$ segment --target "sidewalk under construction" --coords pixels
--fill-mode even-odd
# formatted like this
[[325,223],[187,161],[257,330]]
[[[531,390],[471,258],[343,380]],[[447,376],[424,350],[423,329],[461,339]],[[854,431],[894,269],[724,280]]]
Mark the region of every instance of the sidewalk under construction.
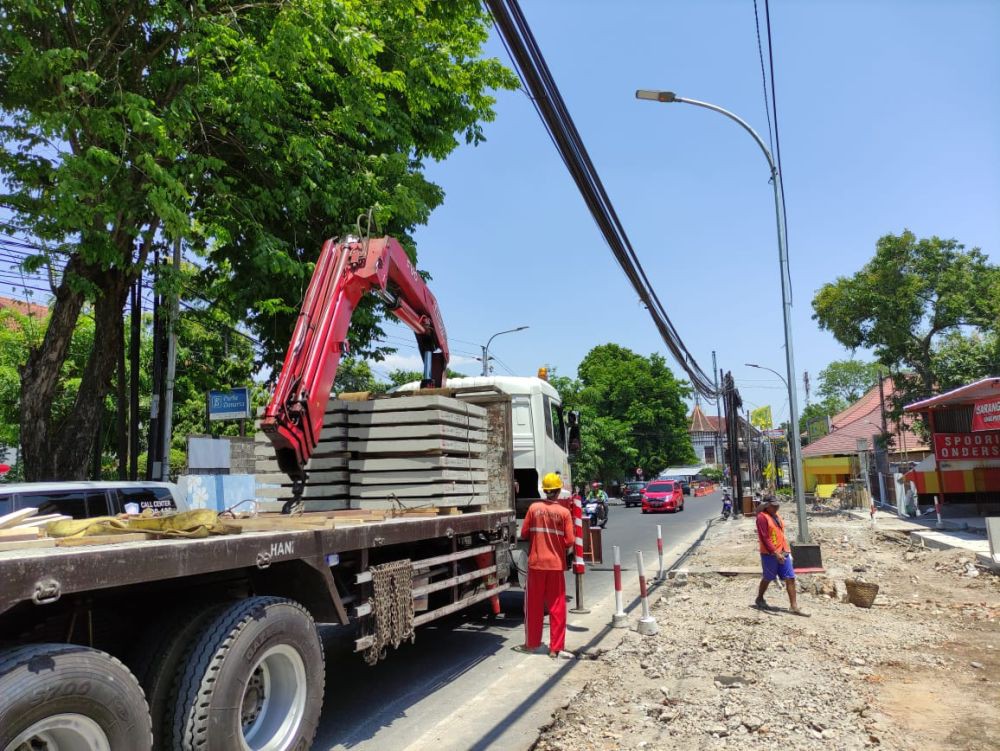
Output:
[[[864,748],[965,751],[1000,747],[1000,599],[1000,581],[964,550],[932,550],[912,545],[908,536],[841,513],[810,514],[811,536],[823,546],[826,572],[799,577],[800,604],[812,617],[800,618],[787,613],[787,596],[773,584],[767,595],[770,611],[752,607],[759,577],[759,557],[752,518],[714,523],[704,541],[684,564],[687,570],[663,586],[652,609],[660,633],[646,637],[631,629],[611,651],[584,665],[589,677],[581,693],[559,712],[534,747],[551,751],[634,748],[709,749],[767,749]],[[867,608],[850,604],[846,583],[850,578],[879,586],[873,605]],[[795,527],[794,511],[782,509],[788,526]]]

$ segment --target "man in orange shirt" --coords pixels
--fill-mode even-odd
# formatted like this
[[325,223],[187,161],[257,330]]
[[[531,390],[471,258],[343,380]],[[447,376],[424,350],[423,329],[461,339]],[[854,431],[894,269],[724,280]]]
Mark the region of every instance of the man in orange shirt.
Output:
[[545,608],[549,613],[550,635],[549,657],[558,657],[563,650],[565,642],[566,620],[565,570],[567,549],[573,545],[575,538],[572,516],[568,510],[558,502],[563,482],[557,473],[549,473],[543,479],[544,500],[533,503],[526,514],[520,534],[521,539],[530,540],[525,601],[525,643],[514,648],[518,651],[531,652],[541,645],[543,619]]
[[763,573],[755,603],[756,607],[765,609],[769,608],[763,597],[771,581],[781,578],[785,583],[790,603],[790,612],[796,615],[807,616],[797,605],[797,597],[795,575],[791,553],[784,531],[784,523],[778,513],[779,503],[775,496],[766,496],[761,503],[756,522]]

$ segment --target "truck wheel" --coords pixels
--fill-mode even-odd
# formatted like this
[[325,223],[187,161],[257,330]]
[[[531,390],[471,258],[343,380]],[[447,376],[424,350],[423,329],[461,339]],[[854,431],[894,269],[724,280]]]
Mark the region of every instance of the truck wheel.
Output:
[[17,751],[43,749],[47,751],[116,751],[120,749],[148,751],[152,744],[150,720],[146,702],[138,682],[123,664],[108,654],[82,646],[66,644],[34,644],[0,651],[0,750]]
[[183,751],[230,751],[237,748],[253,751],[306,751],[313,741],[322,707],[325,677],[324,654],[313,619],[299,603],[279,597],[252,597],[228,607],[205,625],[194,647],[179,670],[171,740],[162,746]]
[[171,751],[168,740],[171,731],[173,694],[176,686],[179,667],[208,621],[218,616],[224,606],[206,603],[202,605],[182,608],[165,618],[150,624],[132,651],[128,662],[145,694],[149,707],[154,737],[153,751]]

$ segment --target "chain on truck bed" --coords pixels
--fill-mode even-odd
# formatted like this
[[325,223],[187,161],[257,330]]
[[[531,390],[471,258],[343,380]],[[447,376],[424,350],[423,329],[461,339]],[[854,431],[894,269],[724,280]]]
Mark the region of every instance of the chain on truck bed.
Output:
[[372,614],[367,618],[365,632],[375,637],[373,643],[365,650],[364,659],[371,666],[385,657],[387,645],[397,648],[404,640],[415,640],[412,583],[413,569],[409,558],[371,567],[373,593],[372,598]]

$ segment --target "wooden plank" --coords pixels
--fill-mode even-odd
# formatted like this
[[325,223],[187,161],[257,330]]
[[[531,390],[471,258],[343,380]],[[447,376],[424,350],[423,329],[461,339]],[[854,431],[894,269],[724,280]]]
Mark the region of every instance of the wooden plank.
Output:
[[0,541],[0,552],[15,550],[29,550],[41,548],[51,548],[56,546],[56,540],[52,538],[35,538],[35,539],[19,541]]
[[461,469],[484,470],[487,466],[486,460],[479,458],[446,456],[429,456],[398,457],[390,458],[362,458],[350,460],[349,466],[352,473],[359,473],[393,471],[418,471],[442,469]]
[[23,521],[37,514],[38,508],[29,507],[0,516],[0,530],[14,526],[18,523]]
[[389,456],[393,455],[430,454],[434,453],[467,455],[468,454],[479,454],[485,452],[485,445],[477,443],[469,443],[447,439],[408,439],[399,441],[387,440],[357,441],[349,440],[347,445],[351,451],[370,455],[382,455]]
[[55,538],[55,543],[57,547],[72,547],[89,546],[141,541],[155,539],[154,535],[150,535],[143,533],[133,533],[129,533],[96,535],[77,537]]
[[358,426],[365,427],[394,426],[402,425],[435,423],[452,425],[480,430],[485,429],[486,422],[483,418],[441,410],[429,409],[427,410],[414,410],[385,412],[353,413],[349,415],[349,430]]
[[488,473],[484,470],[460,470],[440,469],[434,470],[391,472],[356,472],[351,474],[350,480],[353,485],[418,484],[436,482],[458,482],[477,483],[486,485],[488,478]]
[[483,442],[487,439],[484,431],[474,431],[464,427],[435,424],[425,425],[410,425],[367,427],[356,426],[351,428],[349,442],[354,442],[360,440],[394,440],[432,438],[439,438],[472,442]]
[[23,527],[21,528],[13,528],[0,530],[0,540],[5,542],[30,540],[39,538],[40,532],[39,527]]
[[381,412],[412,410],[437,409],[483,418],[486,416],[486,410],[476,405],[445,396],[436,396],[408,395],[395,398],[348,403],[348,411],[352,413]]

